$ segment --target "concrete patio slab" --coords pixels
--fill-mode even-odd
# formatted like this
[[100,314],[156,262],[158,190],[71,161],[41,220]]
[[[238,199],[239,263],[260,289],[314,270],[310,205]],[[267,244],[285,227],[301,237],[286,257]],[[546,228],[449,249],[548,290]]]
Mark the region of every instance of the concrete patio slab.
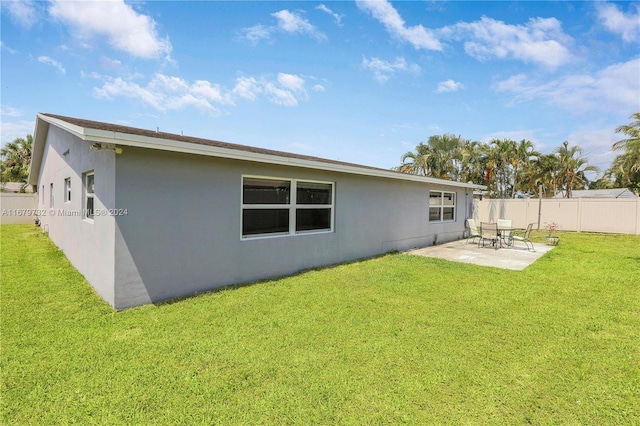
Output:
[[534,251],[530,251],[523,246],[517,245],[511,248],[503,248],[495,249],[489,246],[479,248],[477,243],[468,242],[467,240],[461,240],[439,245],[411,250],[406,252],[407,254],[444,259],[457,262],[515,270],[523,270],[547,252],[555,247],[537,243],[534,245]]

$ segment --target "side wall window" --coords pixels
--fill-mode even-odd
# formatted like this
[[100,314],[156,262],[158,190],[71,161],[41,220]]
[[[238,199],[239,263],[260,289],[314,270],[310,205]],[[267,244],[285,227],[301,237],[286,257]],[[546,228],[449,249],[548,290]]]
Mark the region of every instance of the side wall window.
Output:
[[255,177],[244,176],[242,183],[242,237],[277,235],[291,235],[315,232],[329,232],[333,230],[334,184],[329,182],[321,182],[286,179]]
[[455,201],[456,195],[454,192],[436,191],[429,191],[429,221],[433,222],[455,221]]
[[54,207],[54,187],[53,183],[50,183],[50,192],[49,207]]
[[66,203],[70,203],[71,201],[71,181],[70,177],[65,179],[64,184],[64,202]]
[[83,174],[83,190],[84,194],[83,207],[83,214],[84,218],[92,220],[94,219],[94,172],[90,171]]

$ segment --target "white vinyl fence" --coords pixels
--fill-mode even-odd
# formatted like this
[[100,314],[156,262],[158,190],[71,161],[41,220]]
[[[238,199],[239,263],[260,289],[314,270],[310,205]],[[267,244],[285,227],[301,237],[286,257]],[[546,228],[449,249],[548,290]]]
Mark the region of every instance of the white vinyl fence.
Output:
[[37,194],[11,193],[0,193],[0,224],[9,224],[34,223],[34,216],[37,205]]
[[575,231],[630,234],[640,235],[640,198],[632,199],[579,199],[485,199],[481,201],[475,200],[473,216],[477,223],[484,222],[495,222],[499,219],[511,219],[514,227],[524,228],[530,223],[534,223],[534,229],[544,229],[545,225],[552,223],[559,224],[559,231]]

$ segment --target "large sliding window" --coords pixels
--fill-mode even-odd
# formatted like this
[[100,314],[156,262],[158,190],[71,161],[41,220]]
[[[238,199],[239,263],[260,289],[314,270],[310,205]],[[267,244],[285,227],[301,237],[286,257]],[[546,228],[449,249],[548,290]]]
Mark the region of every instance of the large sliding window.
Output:
[[429,191],[429,221],[433,222],[455,221],[455,192],[437,191]]
[[333,230],[333,221],[334,187],[333,183],[300,180],[244,176],[242,184],[242,238],[259,236],[290,235],[315,232],[328,232]]

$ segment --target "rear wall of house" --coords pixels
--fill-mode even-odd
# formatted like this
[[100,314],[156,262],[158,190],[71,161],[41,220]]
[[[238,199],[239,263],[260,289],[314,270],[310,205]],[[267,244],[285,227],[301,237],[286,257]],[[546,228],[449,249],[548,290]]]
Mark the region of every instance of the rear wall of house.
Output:
[[[116,216],[115,249],[116,262],[115,283],[115,306],[122,308],[183,296],[227,285],[289,274],[309,268],[368,257],[394,250],[404,250],[462,238],[471,199],[470,190],[430,186],[420,183],[249,162],[125,147],[124,152],[116,157],[116,205],[118,209],[126,209],[127,215]],[[242,175],[334,182],[335,195],[333,232],[262,238],[242,238]],[[428,206],[430,190],[457,191],[455,221],[440,223],[429,222]]]

